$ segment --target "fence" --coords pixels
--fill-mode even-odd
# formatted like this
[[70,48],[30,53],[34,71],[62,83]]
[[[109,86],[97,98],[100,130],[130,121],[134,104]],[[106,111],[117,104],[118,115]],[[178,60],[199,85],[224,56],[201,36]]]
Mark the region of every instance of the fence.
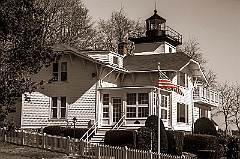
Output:
[[180,156],[176,156],[165,154],[159,154],[149,151],[138,150],[134,149],[130,149],[126,147],[116,147],[104,145],[95,144],[81,140],[77,139],[73,139],[69,137],[54,136],[45,134],[25,132],[24,130],[13,131],[6,133],[2,130],[0,130],[0,134],[1,140],[19,145],[24,145],[53,151],[58,152],[64,153],[70,156],[82,156],[90,158],[99,159],[193,159],[192,157]]

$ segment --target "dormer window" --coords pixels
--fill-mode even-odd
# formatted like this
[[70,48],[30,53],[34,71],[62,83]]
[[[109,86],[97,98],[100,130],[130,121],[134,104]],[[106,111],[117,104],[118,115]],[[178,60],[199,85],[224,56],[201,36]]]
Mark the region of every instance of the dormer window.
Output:
[[118,66],[118,57],[114,56],[113,57],[113,64],[117,64]]
[[67,81],[67,62],[62,62],[60,63],[53,63],[53,76],[52,80],[55,81]]

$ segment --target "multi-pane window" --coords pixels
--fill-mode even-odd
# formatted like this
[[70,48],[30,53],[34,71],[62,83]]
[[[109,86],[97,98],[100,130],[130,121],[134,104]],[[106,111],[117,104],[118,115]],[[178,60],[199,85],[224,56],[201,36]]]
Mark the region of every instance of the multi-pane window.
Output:
[[126,112],[127,117],[136,117],[136,107],[127,107],[127,114]]
[[136,93],[128,93],[127,96],[127,105],[136,105]]
[[131,118],[138,117],[148,117],[149,113],[149,106],[148,108],[149,102],[149,97],[148,93],[128,93],[127,96],[127,114],[126,112],[127,117]]
[[177,103],[177,122],[189,123],[188,122],[188,105],[183,104],[179,103]]
[[56,81],[67,81],[67,62],[62,62],[60,63],[53,63],[53,79],[51,80]]
[[103,118],[109,118],[109,94],[103,94]]
[[52,97],[52,101],[51,114],[51,118],[56,119],[62,118],[66,118],[66,107],[67,109],[66,105],[67,107],[66,101],[66,97],[59,97],[61,98],[56,97]]
[[109,118],[109,108],[107,107],[103,107],[103,118]]
[[161,95],[161,118],[163,119],[167,119],[167,114],[169,99],[169,97],[164,95]]

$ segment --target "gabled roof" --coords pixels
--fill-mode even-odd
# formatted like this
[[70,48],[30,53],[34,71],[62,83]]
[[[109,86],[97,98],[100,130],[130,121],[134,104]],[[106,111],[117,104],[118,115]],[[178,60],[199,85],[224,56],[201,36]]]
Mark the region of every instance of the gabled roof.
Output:
[[192,76],[197,77],[201,80],[206,81],[206,79],[200,67],[199,63],[190,58],[189,56],[184,53],[180,52],[176,52],[178,53],[164,53],[160,54],[144,55],[136,55],[128,56],[124,57],[124,67],[131,72],[146,72],[144,71],[150,72],[154,72],[158,71],[158,64],[160,61],[160,69],[166,71],[180,71],[185,72],[189,70],[190,70]]
[[127,70],[132,71],[146,71],[157,70],[158,66],[158,62],[160,62],[160,69],[163,70],[179,70],[183,67],[189,62],[191,58],[184,53],[179,52],[177,53],[172,53],[158,54],[146,55],[128,56],[124,57],[124,66]]
[[[104,62],[93,58],[86,54],[86,51],[83,52],[79,51],[76,49],[68,45],[64,44],[56,44],[52,46],[53,51],[60,52],[65,52],[72,53],[72,54],[90,61],[107,67],[111,68],[117,71],[123,72],[127,72],[128,71],[124,68],[121,68],[115,65],[114,65],[107,63]],[[97,52],[99,52],[98,50]]]

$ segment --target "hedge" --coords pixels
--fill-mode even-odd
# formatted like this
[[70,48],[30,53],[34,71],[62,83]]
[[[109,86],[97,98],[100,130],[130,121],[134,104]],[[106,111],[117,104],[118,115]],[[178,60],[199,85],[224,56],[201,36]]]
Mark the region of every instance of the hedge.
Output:
[[[146,127],[142,127],[137,130],[137,149],[146,150],[151,150],[151,147],[156,147],[157,143],[156,144],[155,132],[150,129],[151,128]],[[154,145],[156,146],[153,146]]]
[[[168,142],[167,135],[165,130],[164,125],[161,119],[160,120],[160,133],[161,131],[160,138],[160,146],[161,148],[160,152],[163,153],[167,153],[168,151]],[[150,128],[151,129],[155,132],[155,137],[157,142],[158,140],[158,123],[159,119],[158,116],[154,115],[152,115],[148,117],[145,123],[145,126]],[[157,152],[158,148],[157,143],[156,141],[156,146],[153,146],[153,151],[156,152]]]
[[217,151],[218,147],[218,138],[216,136],[203,134],[193,134],[191,135],[185,135],[184,138],[183,150],[184,152],[188,152],[196,154],[198,154],[198,150],[213,150]]
[[[75,138],[80,139],[88,130],[88,128],[75,128]],[[74,129],[72,128],[68,128],[64,130],[64,137],[68,137],[69,135],[70,138],[74,138]]]
[[49,127],[45,127],[43,130],[44,133],[51,135],[61,136],[63,133],[63,129],[59,126],[47,126]]
[[215,127],[213,123],[209,118],[203,117],[201,118],[199,118],[194,124],[194,134],[205,134],[212,135],[216,136],[217,134],[216,128]]
[[105,145],[116,146],[128,146],[130,148],[136,148],[136,132],[131,130],[110,130],[105,133],[104,143]]
[[168,140],[168,154],[176,155],[180,155],[178,156],[182,155],[183,148],[183,144],[184,136],[183,132],[177,131],[173,131],[167,130],[166,132]]
[[[74,129],[72,128],[66,128],[58,126],[47,126],[49,127],[45,127],[43,130],[44,133],[51,135],[62,136],[66,137],[71,136],[69,137],[74,138]],[[75,128],[75,138],[76,138],[80,139],[85,133],[85,132],[89,130],[86,128]]]

